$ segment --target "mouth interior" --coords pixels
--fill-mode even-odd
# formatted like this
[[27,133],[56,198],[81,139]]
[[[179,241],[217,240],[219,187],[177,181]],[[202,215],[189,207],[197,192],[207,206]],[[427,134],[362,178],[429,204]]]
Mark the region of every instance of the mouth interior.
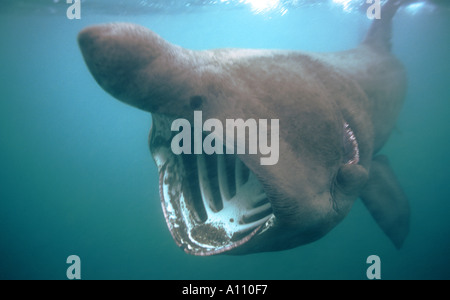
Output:
[[205,254],[209,253],[214,254],[230,250],[248,241],[256,232],[270,217],[272,213],[271,205],[260,183],[256,177],[241,161],[237,156],[231,155],[185,155],[181,157],[184,167],[187,172],[185,183],[188,187],[180,200],[180,212],[182,216],[188,238],[186,242],[186,251]]
[[187,253],[197,255],[211,255],[225,252],[240,246],[245,243],[269,225],[268,221],[273,216],[272,207],[262,185],[255,175],[236,155],[226,154],[188,154],[174,155],[168,144],[156,138],[161,132],[157,130],[154,119],[150,144],[153,156],[158,166],[160,175],[160,191],[163,209],[167,224],[176,243]]

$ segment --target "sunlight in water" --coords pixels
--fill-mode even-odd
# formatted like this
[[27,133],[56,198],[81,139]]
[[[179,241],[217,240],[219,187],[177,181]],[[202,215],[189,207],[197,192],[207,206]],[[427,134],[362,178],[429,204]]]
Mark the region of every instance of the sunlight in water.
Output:
[[[406,11],[411,14],[414,15],[420,12],[421,10],[425,8],[425,2],[420,2],[416,3],[413,3],[406,7]],[[427,7],[430,9],[432,9],[432,7]]]
[[253,10],[258,13],[269,11],[276,9],[280,5],[280,1],[278,0],[243,0],[246,4],[250,4]]
[[[238,0],[239,3],[242,3],[250,5],[253,12],[257,14],[270,12],[277,11],[281,13],[283,15],[287,12],[287,8],[283,7],[283,5],[282,1],[278,0]],[[221,2],[229,2],[232,0],[221,0]]]
[[353,0],[333,0],[333,4],[334,3],[341,5],[342,5],[344,10],[347,11],[350,9],[350,2]]

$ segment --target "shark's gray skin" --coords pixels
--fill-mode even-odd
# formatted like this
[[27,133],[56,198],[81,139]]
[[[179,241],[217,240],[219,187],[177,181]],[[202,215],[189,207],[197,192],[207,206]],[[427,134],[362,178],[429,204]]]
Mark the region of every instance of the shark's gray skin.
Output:
[[[385,157],[376,155],[388,138],[394,126],[405,95],[406,83],[405,72],[401,64],[390,52],[391,20],[402,1],[392,0],[383,5],[381,20],[375,20],[365,40],[355,49],[333,53],[307,53],[294,51],[231,49],[192,51],[169,43],[153,32],[138,25],[121,23],[100,25],[87,28],[80,32],[78,41],[88,68],[100,86],[117,99],[151,113],[153,122],[150,138],[150,148],[159,170],[162,206],[168,226],[175,241],[187,253],[196,255],[241,254],[288,249],[317,240],[334,228],[349,212],[355,200],[360,197],[375,219],[397,248],[401,246],[409,230],[409,204]],[[172,120],[183,118],[193,122],[193,110],[202,110],[204,120],[215,118],[225,123],[225,119],[279,119],[279,162],[273,165],[260,165],[260,154],[225,155],[174,155],[170,146],[174,134],[171,130]]]

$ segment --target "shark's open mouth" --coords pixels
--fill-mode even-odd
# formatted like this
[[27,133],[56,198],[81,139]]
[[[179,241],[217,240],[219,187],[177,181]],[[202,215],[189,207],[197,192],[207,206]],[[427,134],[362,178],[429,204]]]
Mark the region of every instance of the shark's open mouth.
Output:
[[[174,133],[170,130],[173,119],[169,117],[153,113],[153,124],[150,136],[150,148],[159,171],[159,183],[162,208],[169,229],[177,245],[187,253],[195,255],[213,255],[229,251],[243,245],[254,237],[273,227],[276,222],[271,203],[261,183],[256,176],[236,155],[224,154],[187,154],[175,155],[171,149],[171,142]],[[349,125],[346,121],[343,127],[344,164],[359,164],[359,150],[357,140]]]
[[225,252],[235,248],[245,243],[272,224],[270,220],[274,218],[271,205],[262,185],[253,172],[235,155],[216,154],[176,155],[171,152],[170,141],[172,133],[169,129],[171,119],[153,113],[153,123],[150,141],[151,151],[159,170],[160,182],[160,191],[162,206],[168,227],[176,243],[187,253],[197,255],[211,255]]

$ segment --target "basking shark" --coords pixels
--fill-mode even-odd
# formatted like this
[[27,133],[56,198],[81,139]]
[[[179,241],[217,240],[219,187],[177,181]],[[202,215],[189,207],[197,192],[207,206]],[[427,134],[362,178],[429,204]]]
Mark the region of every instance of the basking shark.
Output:
[[[152,126],[149,139],[150,150],[158,168],[162,209],[170,231],[177,245],[187,253],[195,255],[236,254],[284,250],[315,241],[329,232],[347,215],[356,199],[361,198],[373,217],[396,247],[401,247],[409,230],[409,204],[386,157],[376,153],[383,147],[395,125],[405,95],[406,75],[403,66],[390,52],[391,21],[398,8],[404,1],[390,0],[383,5],[380,20],[374,20],[364,41],[354,49],[331,53],[312,53],[295,51],[248,49],[221,49],[194,51],[170,43],[146,28],[128,23],[103,24],[86,28],[79,33],[78,42],[88,68],[99,85],[113,97],[152,114]],[[172,140],[178,132],[173,130],[174,121],[183,120],[195,125],[194,115],[199,112],[203,119],[225,124],[229,120],[279,120],[277,131],[271,122],[267,124],[265,131],[278,148],[279,156],[274,164],[261,164],[264,153],[173,153]],[[210,128],[218,146],[224,140],[224,132]]]

